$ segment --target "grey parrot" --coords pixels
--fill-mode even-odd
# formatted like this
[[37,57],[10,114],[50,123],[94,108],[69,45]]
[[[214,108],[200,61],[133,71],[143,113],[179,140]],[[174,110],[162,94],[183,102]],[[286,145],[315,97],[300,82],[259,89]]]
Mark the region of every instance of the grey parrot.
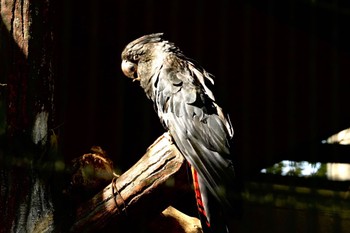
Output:
[[213,76],[207,72],[193,60],[186,57],[181,50],[172,43],[163,38],[163,33],[157,33],[143,36],[129,43],[122,52],[122,71],[129,78],[139,81],[148,98],[152,100],[156,111],[164,128],[168,131],[177,147],[191,166],[198,208],[204,232],[229,232],[227,226],[227,217],[233,207],[230,196],[232,185],[235,175],[230,148],[233,131],[229,118],[224,113],[217,103],[211,90],[214,84]]

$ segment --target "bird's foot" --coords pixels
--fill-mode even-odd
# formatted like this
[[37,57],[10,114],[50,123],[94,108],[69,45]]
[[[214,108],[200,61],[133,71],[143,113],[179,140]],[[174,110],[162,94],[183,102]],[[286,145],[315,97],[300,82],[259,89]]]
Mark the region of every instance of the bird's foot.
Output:
[[163,137],[167,139],[168,140],[170,144],[171,144],[175,143],[173,141],[173,139],[169,132],[167,132],[163,134]]

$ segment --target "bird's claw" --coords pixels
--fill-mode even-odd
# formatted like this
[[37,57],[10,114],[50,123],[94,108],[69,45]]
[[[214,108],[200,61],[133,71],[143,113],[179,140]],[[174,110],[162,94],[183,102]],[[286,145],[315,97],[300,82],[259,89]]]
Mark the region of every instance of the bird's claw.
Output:
[[166,138],[169,142],[171,144],[175,143],[173,141],[173,139],[169,132],[167,132],[163,134],[164,138]]

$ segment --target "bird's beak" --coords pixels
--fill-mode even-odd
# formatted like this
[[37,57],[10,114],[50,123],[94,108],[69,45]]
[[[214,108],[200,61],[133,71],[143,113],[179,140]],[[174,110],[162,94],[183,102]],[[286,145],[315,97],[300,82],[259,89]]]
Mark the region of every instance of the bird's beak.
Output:
[[133,79],[133,81],[140,80],[139,76],[138,78],[137,75],[137,64],[131,62],[126,60],[123,60],[121,66],[121,68],[124,74],[128,77]]

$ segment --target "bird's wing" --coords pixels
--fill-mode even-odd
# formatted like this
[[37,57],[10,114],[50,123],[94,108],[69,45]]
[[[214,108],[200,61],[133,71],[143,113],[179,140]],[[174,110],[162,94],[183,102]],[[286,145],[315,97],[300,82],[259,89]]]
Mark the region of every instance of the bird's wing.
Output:
[[220,107],[217,106],[209,89],[205,84],[208,78],[204,70],[198,69],[190,62],[184,62],[182,66],[176,66],[164,64],[156,75],[154,99],[158,114],[163,123],[168,129],[180,151],[203,179],[210,192],[226,207],[229,203],[225,197],[227,183],[233,179],[234,173],[232,164],[230,159],[229,140],[232,135],[232,130],[228,121],[224,116]]

